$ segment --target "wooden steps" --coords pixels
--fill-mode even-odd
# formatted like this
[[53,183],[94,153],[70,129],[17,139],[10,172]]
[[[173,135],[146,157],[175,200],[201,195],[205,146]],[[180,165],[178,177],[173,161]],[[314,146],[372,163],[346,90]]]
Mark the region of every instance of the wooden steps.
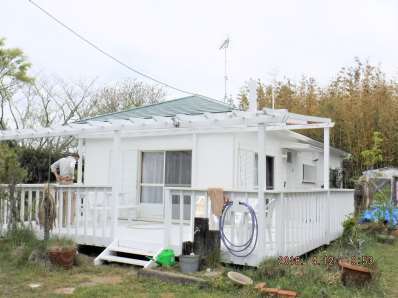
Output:
[[127,264],[145,267],[150,262],[148,261],[147,261],[136,259],[131,258],[109,255],[107,256],[102,256],[101,259],[103,261],[114,262]]
[[[156,266],[156,262],[154,260],[161,251],[163,247],[159,245],[151,243],[135,243],[130,241],[124,243],[118,240],[114,240],[94,261],[94,265],[100,265],[106,262],[114,262],[132,265],[139,266],[146,268],[152,268]],[[123,254],[123,256],[119,256],[118,254]],[[151,259],[147,258],[150,257]]]

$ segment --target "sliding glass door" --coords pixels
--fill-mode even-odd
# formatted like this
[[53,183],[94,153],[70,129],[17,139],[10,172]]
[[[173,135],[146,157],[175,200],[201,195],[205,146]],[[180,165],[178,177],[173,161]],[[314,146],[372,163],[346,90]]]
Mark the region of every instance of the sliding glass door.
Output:
[[164,189],[165,186],[185,187],[191,187],[192,154],[191,151],[157,151],[155,152],[142,152],[141,161],[141,181],[140,200],[142,217],[147,218],[162,218],[164,213],[163,201]]

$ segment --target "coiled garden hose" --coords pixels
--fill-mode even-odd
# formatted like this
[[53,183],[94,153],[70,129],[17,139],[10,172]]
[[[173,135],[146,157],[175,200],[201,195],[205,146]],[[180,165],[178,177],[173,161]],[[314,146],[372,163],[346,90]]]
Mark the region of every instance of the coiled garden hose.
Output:
[[252,223],[250,236],[246,242],[242,244],[235,244],[225,235],[224,228],[225,219],[227,214],[229,210],[233,205],[232,201],[225,203],[223,209],[222,214],[220,218],[219,225],[219,229],[220,237],[223,243],[226,248],[233,256],[240,257],[246,257],[250,255],[254,250],[256,246],[258,237],[258,224],[257,217],[253,208],[248,204],[244,202],[239,202],[239,205],[245,206],[249,211],[251,218]]

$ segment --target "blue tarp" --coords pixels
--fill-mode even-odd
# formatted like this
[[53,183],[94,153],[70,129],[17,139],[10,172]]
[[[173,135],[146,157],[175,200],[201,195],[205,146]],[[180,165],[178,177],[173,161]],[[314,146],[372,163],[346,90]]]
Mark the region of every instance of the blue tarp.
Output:
[[386,210],[383,212],[380,208],[376,207],[369,210],[364,211],[362,215],[361,220],[363,222],[377,222],[380,218],[384,218],[387,223],[397,227],[398,223],[398,208]]

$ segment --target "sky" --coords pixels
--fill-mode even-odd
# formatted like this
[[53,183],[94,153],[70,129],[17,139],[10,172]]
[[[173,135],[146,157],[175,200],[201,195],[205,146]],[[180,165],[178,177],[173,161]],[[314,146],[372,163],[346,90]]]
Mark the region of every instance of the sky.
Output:
[[[33,0],[38,4],[94,43],[132,67],[179,88],[221,100],[224,95],[224,52],[219,50],[220,44],[229,36],[228,60],[229,94],[235,97],[248,78],[260,79],[266,83],[276,79],[290,78],[297,81],[304,75],[313,77],[322,85],[327,84],[336,74],[341,67],[353,65],[355,56],[380,66],[389,77],[397,78],[398,72],[398,1],[394,0],[331,0],[264,1],[204,0],[199,1],[181,0],[154,1],[90,0]],[[122,67],[85,44],[36,8],[27,0],[0,0],[0,36],[6,38],[7,46],[22,48],[33,65],[32,74],[49,77],[56,76],[68,80],[90,80],[97,77],[97,84],[107,84],[126,79],[136,79],[151,82]],[[185,95],[166,88],[169,98]]]

